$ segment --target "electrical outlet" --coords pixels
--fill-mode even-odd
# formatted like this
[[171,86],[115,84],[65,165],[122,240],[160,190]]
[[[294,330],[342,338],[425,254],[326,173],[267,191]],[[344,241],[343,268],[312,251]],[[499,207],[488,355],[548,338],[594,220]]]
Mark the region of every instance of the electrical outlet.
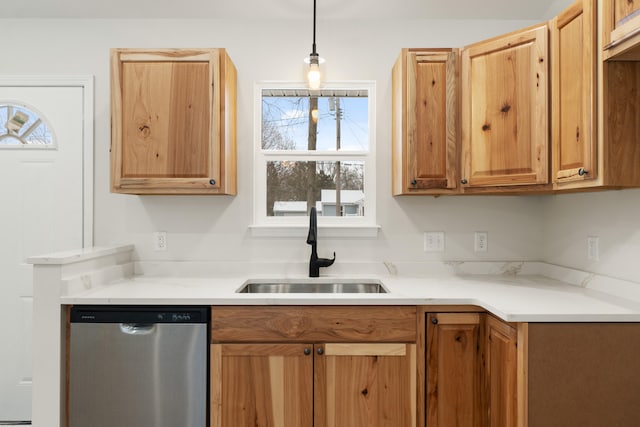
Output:
[[599,260],[599,236],[587,236],[587,256],[588,260],[595,261]]
[[424,232],[424,252],[444,252],[445,246],[445,232],[437,232],[431,231],[433,232]]
[[488,250],[488,234],[487,232],[483,232],[477,231],[474,235],[474,251],[477,252],[487,252]]
[[153,250],[156,251],[166,251],[167,249],[167,233],[165,232],[154,232],[153,235]]

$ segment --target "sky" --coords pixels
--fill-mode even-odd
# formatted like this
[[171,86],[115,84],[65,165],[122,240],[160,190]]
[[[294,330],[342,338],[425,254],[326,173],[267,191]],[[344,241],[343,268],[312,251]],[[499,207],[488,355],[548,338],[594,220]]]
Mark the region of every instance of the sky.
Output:
[[[309,97],[264,97],[263,102],[263,115],[268,115],[264,118],[277,127],[281,134],[296,142],[296,150],[307,150]],[[339,100],[341,112],[341,130],[340,134],[341,150],[348,151],[367,151],[369,142],[368,127],[368,97],[343,97]],[[320,97],[318,101],[319,118],[318,122],[317,151],[331,151],[336,149],[336,117],[335,110],[330,112],[330,97]]]

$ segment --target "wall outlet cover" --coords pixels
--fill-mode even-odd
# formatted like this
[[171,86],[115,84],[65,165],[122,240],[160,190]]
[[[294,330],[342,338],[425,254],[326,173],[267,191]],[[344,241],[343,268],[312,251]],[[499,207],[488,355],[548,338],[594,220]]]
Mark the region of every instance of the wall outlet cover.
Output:
[[165,232],[154,232],[153,235],[153,250],[156,251],[166,251],[167,249],[167,233]]
[[444,252],[445,248],[445,233],[441,231],[430,231],[424,233],[424,252]]
[[487,232],[477,231],[474,235],[474,251],[477,252],[487,252],[488,250],[488,234]]
[[593,261],[599,261],[599,236],[587,236],[587,259]]

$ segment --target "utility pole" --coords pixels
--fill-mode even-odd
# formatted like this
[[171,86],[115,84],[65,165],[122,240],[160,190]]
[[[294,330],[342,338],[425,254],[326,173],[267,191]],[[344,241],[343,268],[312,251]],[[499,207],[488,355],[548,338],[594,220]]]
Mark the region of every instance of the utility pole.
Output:
[[[336,189],[336,216],[341,216],[341,166],[340,161],[336,161],[336,175],[335,179]],[[336,96],[335,101],[336,129],[336,151],[339,152],[341,143],[341,117],[340,98]]]
[[[309,100],[309,114],[308,121],[309,125],[308,130],[308,151],[315,151],[317,143],[317,119],[313,116],[316,109],[315,114],[317,114],[318,106],[318,96],[311,96]],[[307,187],[307,212],[310,212],[311,208],[316,205],[316,161],[308,162],[306,171]]]

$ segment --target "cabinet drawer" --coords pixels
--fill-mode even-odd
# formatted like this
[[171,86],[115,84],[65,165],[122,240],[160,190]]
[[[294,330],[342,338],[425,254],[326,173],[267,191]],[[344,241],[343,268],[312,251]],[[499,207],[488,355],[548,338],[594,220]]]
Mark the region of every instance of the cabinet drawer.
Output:
[[380,342],[416,342],[417,323],[415,306],[283,306],[276,307],[263,306],[213,306],[212,311],[212,342],[351,342],[355,341]]

